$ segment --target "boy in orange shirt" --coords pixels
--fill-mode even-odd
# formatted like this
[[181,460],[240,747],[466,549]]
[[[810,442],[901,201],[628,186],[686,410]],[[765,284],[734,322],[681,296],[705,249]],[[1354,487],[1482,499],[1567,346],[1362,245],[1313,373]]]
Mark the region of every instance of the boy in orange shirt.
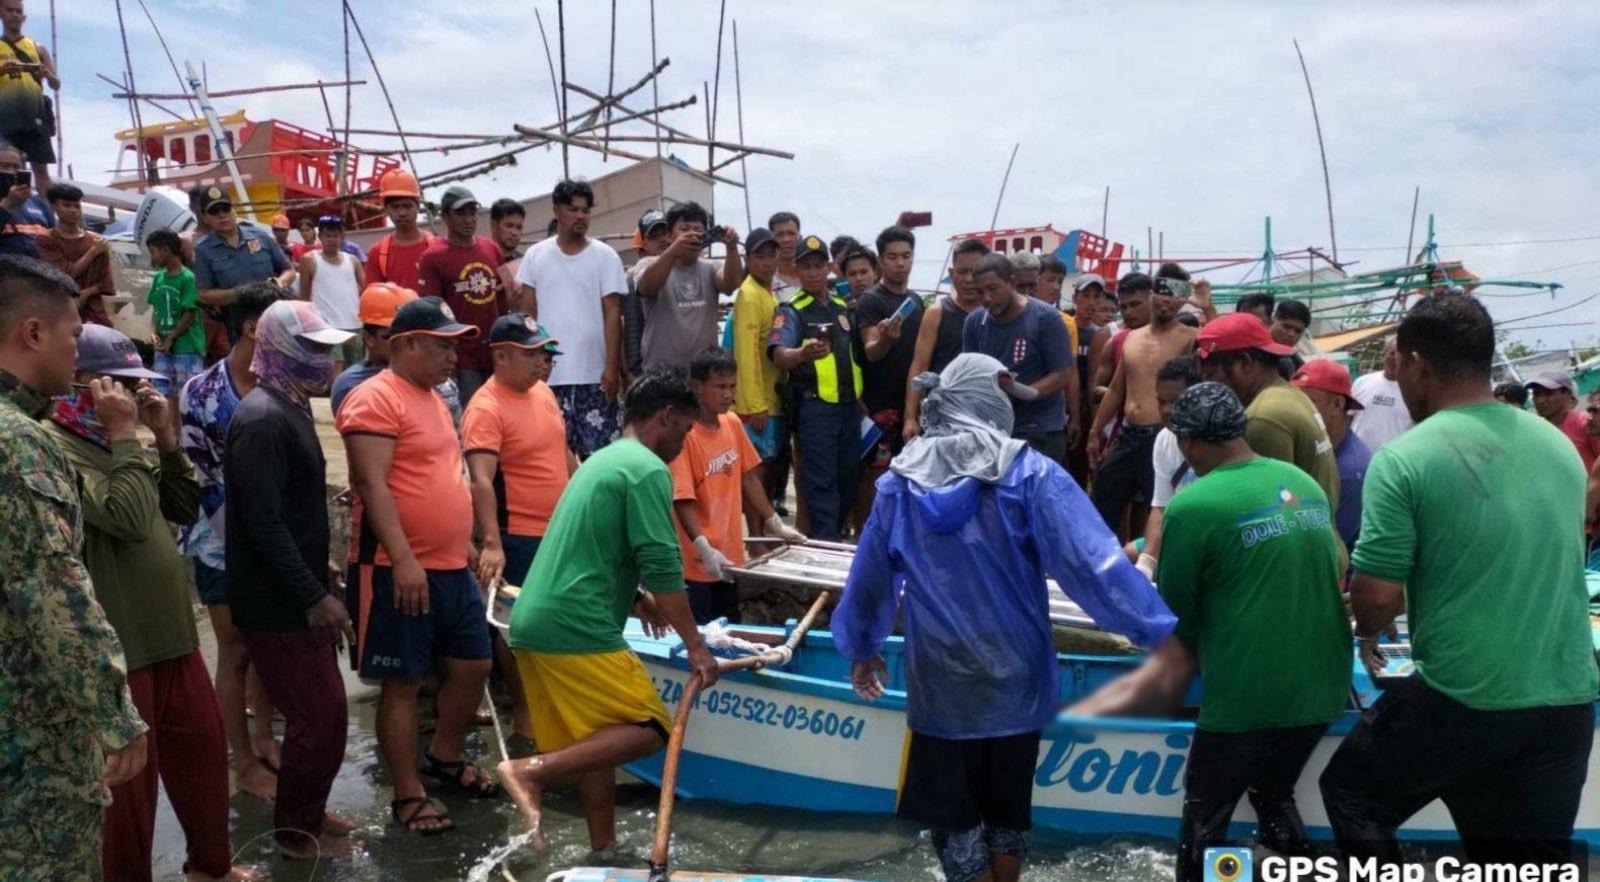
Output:
[[736,415],[730,413],[737,384],[737,364],[730,353],[714,346],[694,356],[689,364],[691,385],[699,401],[699,413],[681,452],[670,465],[680,547],[684,556],[687,594],[697,624],[703,625],[720,617],[732,623],[740,622],[737,589],[726,569],[745,563],[741,501],[762,518],[766,534],[791,542],[804,542],[806,537],[779,519],[767,496],[757,470],[761,461]]

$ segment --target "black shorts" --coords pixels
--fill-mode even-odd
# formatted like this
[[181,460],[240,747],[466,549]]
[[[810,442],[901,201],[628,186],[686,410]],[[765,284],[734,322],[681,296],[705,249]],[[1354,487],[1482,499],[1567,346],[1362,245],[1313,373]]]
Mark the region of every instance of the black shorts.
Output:
[[51,138],[38,129],[31,129],[11,132],[0,133],[0,137],[21,152],[29,163],[38,164],[47,164],[57,162]]
[[1033,784],[1042,733],[1037,731],[994,738],[951,740],[912,732],[896,816],[938,829],[953,831],[967,830],[980,825],[1017,831],[1030,830]]

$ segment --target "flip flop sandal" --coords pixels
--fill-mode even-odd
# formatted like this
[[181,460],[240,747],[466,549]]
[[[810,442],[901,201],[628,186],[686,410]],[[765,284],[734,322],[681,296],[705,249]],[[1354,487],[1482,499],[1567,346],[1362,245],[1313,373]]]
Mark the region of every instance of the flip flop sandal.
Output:
[[465,760],[449,762],[442,761],[425,750],[424,757],[426,765],[422,772],[450,787],[466,797],[476,799],[494,798],[500,796],[502,791],[499,784],[492,781],[481,767],[473,766],[476,772],[476,779],[470,783],[463,779],[469,763]]
[[[395,822],[407,830],[425,836],[438,835],[452,831],[456,828],[443,805],[426,796],[391,800],[391,811]],[[438,826],[431,828],[421,828],[413,825],[430,820],[442,821]],[[402,812],[408,806],[416,806],[409,812]],[[431,809],[432,814],[423,814]]]

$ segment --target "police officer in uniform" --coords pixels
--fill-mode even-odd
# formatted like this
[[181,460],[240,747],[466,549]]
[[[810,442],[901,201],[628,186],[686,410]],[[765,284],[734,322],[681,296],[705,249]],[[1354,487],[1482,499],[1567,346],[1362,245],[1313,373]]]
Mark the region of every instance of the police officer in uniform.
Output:
[[797,242],[794,254],[802,289],[790,303],[779,305],[768,341],[768,354],[777,367],[788,372],[786,409],[794,422],[799,466],[798,485],[809,520],[810,534],[820,540],[840,539],[843,522],[854,504],[860,457],[860,431],[863,412],[858,400],[862,386],[861,372],[853,357],[851,339],[855,316],[846,301],[828,288],[829,251],[823,241],[813,234]]

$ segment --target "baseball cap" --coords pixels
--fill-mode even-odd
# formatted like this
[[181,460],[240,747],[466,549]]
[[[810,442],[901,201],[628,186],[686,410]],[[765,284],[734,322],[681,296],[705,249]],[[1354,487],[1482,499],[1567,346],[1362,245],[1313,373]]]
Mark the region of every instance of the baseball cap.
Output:
[[1103,277],[1098,274],[1092,273],[1086,273],[1078,276],[1074,283],[1073,288],[1074,292],[1081,292],[1091,286],[1098,285],[1103,291],[1107,291],[1107,286]]
[[1576,386],[1569,373],[1558,371],[1547,371],[1539,374],[1524,384],[1525,388],[1539,387],[1551,391],[1562,389],[1576,396]]
[[1174,401],[1171,418],[1171,429],[1179,439],[1218,443],[1240,438],[1244,435],[1247,423],[1244,406],[1233,391],[1221,383],[1209,381],[1197,384],[1186,390]]
[[319,229],[337,228],[342,229],[344,226],[344,221],[342,217],[338,215],[329,214],[319,216],[316,223]]
[[826,243],[816,235],[810,235],[803,238],[796,243],[794,254],[794,259],[797,261],[810,254],[820,254],[826,259],[830,256]]
[[278,213],[272,217],[270,224],[271,228],[276,229],[288,230],[293,228],[286,214]]
[[461,185],[453,185],[445,190],[440,199],[440,207],[442,211],[452,211],[462,209],[469,205],[476,207],[481,205],[471,191]]
[[1232,313],[1212,320],[1201,328],[1197,337],[1196,354],[1202,360],[1217,352],[1258,349],[1273,355],[1286,356],[1293,352],[1293,348],[1274,342],[1266,326],[1250,313]]
[[418,295],[414,290],[385,282],[379,282],[367,285],[360,295],[358,311],[358,319],[364,325],[388,328],[394,320],[397,310],[406,303],[417,299]]
[[767,228],[759,227],[750,231],[744,242],[744,251],[748,254],[768,244],[776,244],[777,241],[772,233]]
[[355,334],[331,326],[322,317],[317,308],[303,308],[309,304],[305,301],[291,300],[279,300],[271,309],[279,304],[293,308],[283,321],[284,326],[293,336],[313,342],[328,345],[341,345],[354,339]]
[[1353,397],[1351,380],[1348,369],[1343,365],[1329,359],[1318,359],[1307,361],[1291,378],[1292,385],[1305,389],[1314,389],[1346,397],[1348,409],[1355,410],[1365,409],[1363,405]]
[[638,230],[643,234],[648,235],[656,226],[666,226],[666,217],[664,213],[655,209],[650,209],[641,214],[637,222]]
[[204,213],[210,213],[213,208],[223,205],[232,206],[232,199],[225,190],[216,186],[209,186],[202,192],[200,202],[201,208]]
[[509,344],[528,349],[542,349],[552,355],[562,355],[558,348],[559,342],[546,329],[530,316],[519,313],[510,313],[498,318],[492,325],[489,336],[489,345]]
[[163,375],[145,368],[135,345],[126,335],[112,328],[94,324],[85,324],[76,344],[76,370],[84,372],[121,378],[157,380],[164,379]]
[[459,323],[448,306],[440,298],[429,296],[411,300],[398,308],[390,325],[391,337],[412,333],[421,333],[435,336],[454,337],[462,336],[475,337],[480,333],[477,327]]

